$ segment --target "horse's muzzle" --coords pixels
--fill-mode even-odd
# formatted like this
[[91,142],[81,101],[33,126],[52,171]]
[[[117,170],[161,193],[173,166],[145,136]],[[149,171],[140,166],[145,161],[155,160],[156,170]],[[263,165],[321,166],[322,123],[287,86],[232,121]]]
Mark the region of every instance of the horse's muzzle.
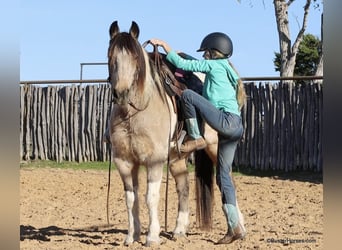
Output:
[[118,91],[114,89],[113,90],[113,100],[115,104],[122,105],[127,105],[129,102],[129,89],[127,89],[122,91]]

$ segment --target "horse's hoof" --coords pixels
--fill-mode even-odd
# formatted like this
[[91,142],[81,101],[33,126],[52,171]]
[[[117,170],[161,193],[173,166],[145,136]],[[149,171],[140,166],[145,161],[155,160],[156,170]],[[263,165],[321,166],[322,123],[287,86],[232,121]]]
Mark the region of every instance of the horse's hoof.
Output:
[[130,246],[133,242],[133,240],[127,240],[127,238],[124,242],[124,246]]
[[176,241],[180,240],[184,241],[184,240],[188,242],[190,242],[190,239],[189,241],[185,233],[173,233],[172,236],[171,240]]
[[145,246],[147,247],[151,247],[160,245],[160,242],[158,241],[146,241]]
[[124,246],[128,247],[129,246],[133,243],[132,242],[126,241],[124,242]]
[[126,247],[131,245],[132,243],[136,242],[140,242],[140,231],[139,233],[135,233],[133,237],[132,236],[128,236],[127,234],[124,244]]
[[172,235],[173,238],[179,238],[186,237],[186,234],[183,232],[173,232]]
[[166,240],[164,239],[160,239],[160,238],[157,240],[152,240],[154,241],[150,240],[147,240],[145,244],[146,247],[149,247],[158,246],[166,243]]
[[128,246],[132,244],[134,241],[132,237],[126,237],[125,241],[124,242],[124,246]]

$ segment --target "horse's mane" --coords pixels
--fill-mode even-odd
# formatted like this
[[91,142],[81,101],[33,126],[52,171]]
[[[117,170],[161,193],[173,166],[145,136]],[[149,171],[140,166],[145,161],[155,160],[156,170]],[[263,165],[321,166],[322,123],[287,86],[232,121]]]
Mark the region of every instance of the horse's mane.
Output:
[[113,37],[110,41],[108,52],[109,66],[109,72],[113,72],[111,70],[112,61],[114,57],[115,59],[115,52],[124,50],[128,53],[131,54],[133,58],[137,60],[137,64],[138,68],[137,73],[137,81],[138,89],[142,91],[146,77],[146,66],[143,49],[142,48],[137,40],[133,38],[130,34],[126,32],[121,32],[123,33],[119,33]]

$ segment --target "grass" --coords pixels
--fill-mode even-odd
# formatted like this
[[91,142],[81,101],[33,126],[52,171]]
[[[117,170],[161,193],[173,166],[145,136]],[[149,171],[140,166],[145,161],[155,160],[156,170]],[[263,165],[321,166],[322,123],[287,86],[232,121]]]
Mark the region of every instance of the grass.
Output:
[[[321,183],[323,182],[323,177],[322,173],[315,173],[311,171],[296,171],[288,172],[273,170],[259,170],[246,167],[238,167],[240,168],[233,167],[233,176],[247,176],[270,177],[274,177],[282,179],[288,179]],[[100,161],[78,163],[76,162],[69,162],[67,161],[59,163],[55,161],[45,160],[46,161],[38,160],[33,161],[25,162],[20,163],[20,168],[57,168],[64,169],[87,170],[108,170],[109,162],[98,162]],[[188,163],[188,169],[190,173],[195,171],[194,165]],[[112,164],[111,168],[115,171],[116,167],[115,164]],[[166,165],[163,170],[166,172]]]
[[[108,170],[109,165],[109,161],[103,162],[96,161],[92,162],[84,162],[80,163],[74,162],[67,162],[69,161],[61,162],[59,163],[55,161],[45,160],[33,160],[35,161],[24,162],[20,163],[20,168],[52,168],[69,169],[90,170]],[[188,168],[190,172],[194,172],[194,166],[190,164],[188,164]],[[115,163],[111,165],[112,170],[116,169]],[[166,165],[164,168],[165,172],[166,170]]]
[[[108,170],[109,165],[109,161],[103,162],[96,161],[92,162],[81,162],[83,163],[72,162],[66,161],[58,163],[59,162],[48,160],[35,160],[31,161],[25,162],[20,163],[20,168],[57,168],[64,169],[85,170]],[[194,172],[195,170],[195,166],[189,163],[188,163],[187,167],[189,172]],[[232,175],[236,176],[247,175],[243,173],[238,171],[234,171]],[[111,167],[114,171],[116,168],[115,164],[111,164],[113,165]],[[164,168],[164,172],[166,172],[166,165]],[[143,170],[146,168],[142,168]]]
[[[24,162],[20,163],[20,168],[52,168],[71,169],[88,170],[92,169],[99,170],[107,170],[109,165],[109,162],[101,162],[97,161],[93,162],[81,162],[83,163],[71,162],[67,161],[58,163],[59,162],[47,160],[33,160],[35,161]],[[113,163],[112,165],[112,169],[115,169],[115,165]]]
[[[24,162],[20,163],[20,168],[58,168],[63,169],[96,170],[108,170],[109,165],[109,161],[102,162],[98,161],[88,162],[81,162],[83,163],[65,161],[59,163],[55,161],[47,160],[34,160],[32,161]],[[235,169],[234,167],[233,175],[236,176],[248,175],[263,176],[270,176],[279,174],[272,171],[266,171],[254,170],[246,168],[241,168]],[[189,163],[188,164],[188,169],[191,173],[195,171],[195,166]],[[112,164],[111,168],[115,171],[116,167],[115,164]],[[166,165],[164,168],[166,169]]]

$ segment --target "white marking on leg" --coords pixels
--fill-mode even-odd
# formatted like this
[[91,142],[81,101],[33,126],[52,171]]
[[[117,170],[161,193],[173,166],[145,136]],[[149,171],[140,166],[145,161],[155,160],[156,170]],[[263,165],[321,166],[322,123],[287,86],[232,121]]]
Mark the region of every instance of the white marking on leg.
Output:
[[125,194],[126,198],[126,202],[128,217],[128,233],[126,237],[125,244],[126,245],[133,243],[134,239],[133,237],[134,233],[134,219],[133,208],[135,196],[134,198],[134,192],[130,191],[126,191]]
[[184,235],[186,234],[189,223],[189,212],[180,211],[178,214],[178,217],[176,223],[176,227],[173,232],[176,235]]
[[149,232],[147,238],[147,243],[151,242],[155,242],[159,243],[160,241],[159,235],[160,231],[160,227],[158,215],[158,208],[160,193],[159,194],[160,188],[161,180],[154,182],[149,182],[148,185],[146,200],[147,205],[149,210],[149,217],[150,221],[149,228]]

